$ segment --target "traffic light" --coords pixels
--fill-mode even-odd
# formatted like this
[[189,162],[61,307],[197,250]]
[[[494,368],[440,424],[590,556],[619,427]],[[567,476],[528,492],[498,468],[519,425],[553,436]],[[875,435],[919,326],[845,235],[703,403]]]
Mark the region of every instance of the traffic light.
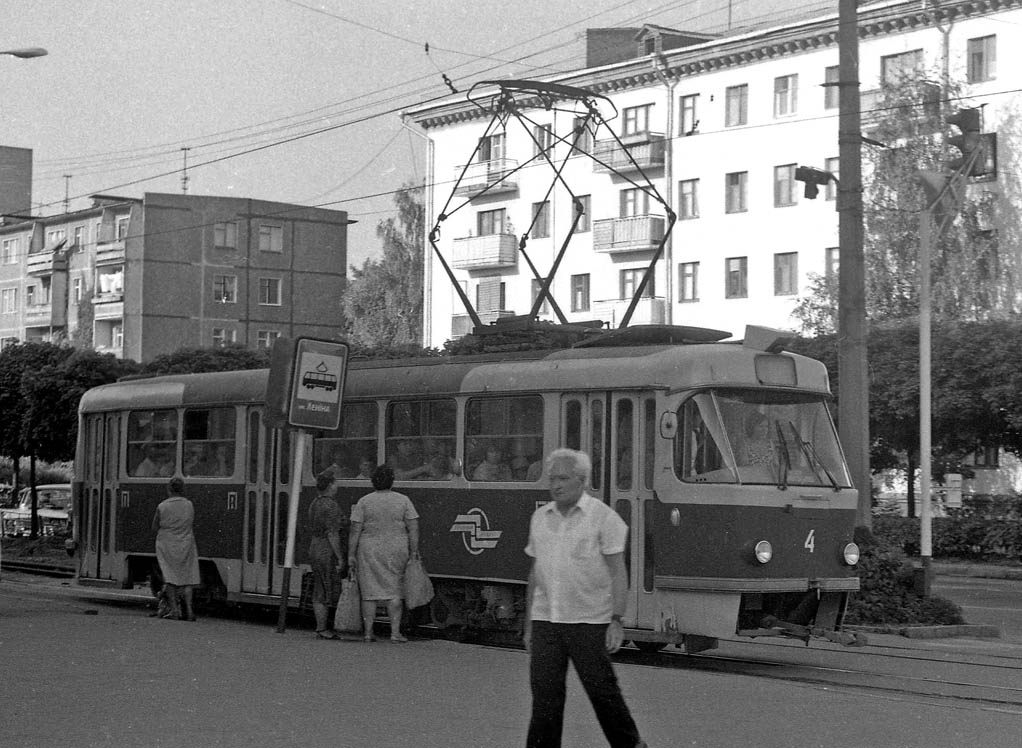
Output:
[[832,176],[829,172],[811,167],[798,166],[795,171],[795,180],[805,183],[804,196],[809,199],[814,199],[818,196],[819,186],[825,185]]
[[948,124],[960,129],[960,134],[949,137],[946,142],[960,151],[960,156],[949,159],[946,164],[947,168],[954,172],[958,172],[966,176],[979,176],[986,173],[983,140],[981,132],[981,110],[977,108],[960,108],[953,114],[947,117]]

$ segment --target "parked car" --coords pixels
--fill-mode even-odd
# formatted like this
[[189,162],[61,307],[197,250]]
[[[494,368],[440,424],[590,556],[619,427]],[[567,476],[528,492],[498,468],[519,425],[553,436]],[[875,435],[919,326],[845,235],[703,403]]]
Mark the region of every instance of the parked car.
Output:
[[[67,531],[70,526],[72,503],[72,489],[69,483],[47,484],[36,486],[38,501],[37,508],[40,534],[49,535]],[[26,487],[19,492],[18,500],[13,508],[0,509],[0,533],[7,535],[28,535],[31,530],[31,488]]]

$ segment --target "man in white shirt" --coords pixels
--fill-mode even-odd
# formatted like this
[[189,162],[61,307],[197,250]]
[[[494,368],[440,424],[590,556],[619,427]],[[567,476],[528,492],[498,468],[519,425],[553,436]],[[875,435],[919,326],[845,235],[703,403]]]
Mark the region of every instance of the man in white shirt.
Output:
[[591,461],[587,454],[569,449],[557,449],[546,460],[552,501],[537,509],[531,519],[529,540],[525,551],[533,560],[529,578],[524,641],[530,653],[530,683],[532,694],[532,710],[526,746],[530,748],[558,748],[561,744],[568,661],[574,665],[611,748],[645,748],[621,693],[609,655],[619,649],[623,641],[622,619],[627,603],[627,574],[623,556],[629,528],[614,510],[585,491],[591,472]]

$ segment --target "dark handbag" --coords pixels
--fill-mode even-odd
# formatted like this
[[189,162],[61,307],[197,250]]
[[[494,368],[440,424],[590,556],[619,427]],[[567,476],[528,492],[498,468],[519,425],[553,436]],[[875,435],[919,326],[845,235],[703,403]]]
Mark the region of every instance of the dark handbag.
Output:
[[433,586],[427,574],[421,559],[413,557],[407,563],[404,576],[405,602],[408,609],[412,609],[429,603],[434,596]]
[[337,603],[334,621],[334,629],[339,632],[352,633],[360,633],[362,629],[361,604],[359,585],[356,576],[352,573],[341,581],[341,590]]

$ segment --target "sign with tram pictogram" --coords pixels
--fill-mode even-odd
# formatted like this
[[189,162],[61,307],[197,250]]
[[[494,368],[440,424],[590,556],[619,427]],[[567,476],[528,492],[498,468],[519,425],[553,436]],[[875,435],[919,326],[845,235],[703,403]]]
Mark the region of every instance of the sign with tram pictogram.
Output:
[[292,367],[292,378],[288,411],[288,423],[294,427],[333,430],[339,426],[342,396],[349,346],[345,343],[318,340],[309,338],[299,338],[296,342]]

